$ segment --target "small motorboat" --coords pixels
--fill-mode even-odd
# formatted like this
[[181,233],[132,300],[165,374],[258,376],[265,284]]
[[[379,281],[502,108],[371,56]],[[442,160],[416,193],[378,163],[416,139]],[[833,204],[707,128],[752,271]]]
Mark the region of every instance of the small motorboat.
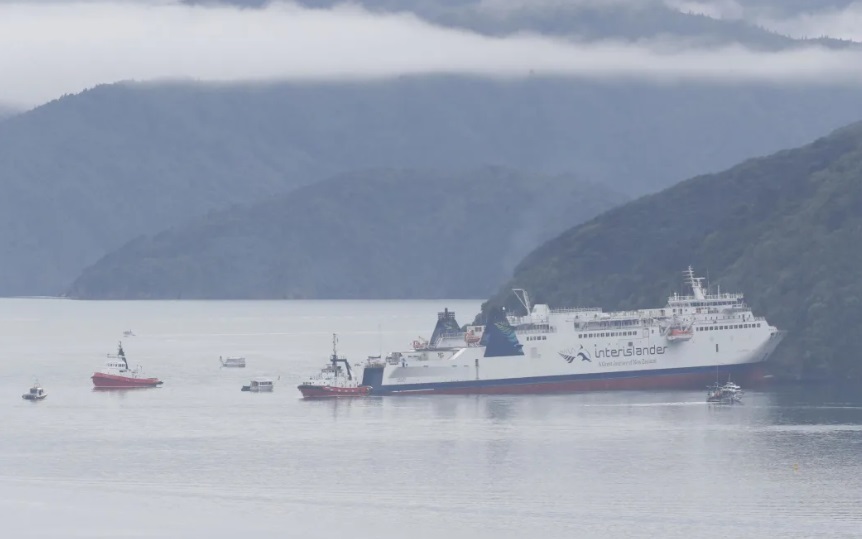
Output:
[[109,360],[101,371],[95,372],[91,377],[96,389],[125,389],[155,387],[162,385],[163,382],[156,378],[150,377],[145,377],[141,367],[139,366],[134,369],[130,369],[121,341],[118,346],[118,351],[116,356],[108,355]]
[[742,403],[741,399],[743,392],[739,386],[728,379],[728,382],[723,385],[716,384],[709,386],[707,394],[707,402],[713,403],[730,404]]
[[256,392],[272,392],[274,388],[274,384],[271,378],[256,378],[252,379],[249,385],[242,386],[241,391]]
[[[333,351],[328,364],[316,375],[309,378],[300,384],[298,388],[304,398],[360,397],[368,396],[372,387],[364,385],[354,378],[347,358],[339,357],[337,353],[337,336],[333,333]],[[379,356],[368,360],[379,360]]]
[[47,394],[37,381],[30,389],[29,392],[22,395],[22,398],[29,401],[34,402],[40,401],[46,398]]
[[135,335],[132,330],[127,330],[123,332],[124,337],[131,337],[135,336]]
[[246,368],[246,362],[244,357],[232,357],[222,358],[220,355],[219,359],[222,367],[231,368]]

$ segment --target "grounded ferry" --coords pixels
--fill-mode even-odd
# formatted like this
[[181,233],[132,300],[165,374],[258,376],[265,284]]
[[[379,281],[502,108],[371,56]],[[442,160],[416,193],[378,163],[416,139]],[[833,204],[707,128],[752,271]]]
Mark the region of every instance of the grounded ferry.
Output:
[[685,273],[692,295],[673,294],[665,307],[632,311],[604,312],[600,308],[552,309],[542,303],[532,306],[525,290],[514,290],[528,314],[524,316],[512,316],[499,309],[489,313],[487,325],[459,327],[451,311],[441,312],[430,342],[416,341],[410,351],[390,353],[383,361],[370,362],[364,369],[361,385],[368,387],[372,395],[424,393],[530,393],[564,391],[670,388],[702,388],[718,379],[731,377],[744,383],[756,383],[766,374],[763,365],[785,335],[761,317],[754,316],[741,294],[709,293],[690,267]]

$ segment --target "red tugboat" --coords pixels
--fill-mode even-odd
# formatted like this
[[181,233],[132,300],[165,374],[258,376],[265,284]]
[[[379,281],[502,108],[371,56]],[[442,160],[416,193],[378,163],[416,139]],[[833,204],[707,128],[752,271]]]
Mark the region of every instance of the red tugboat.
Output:
[[109,360],[103,369],[93,374],[92,378],[95,388],[100,389],[123,389],[155,387],[164,383],[156,378],[148,378],[143,376],[140,366],[132,370],[129,367],[121,342],[118,344],[118,351],[116,356],[108,355]]
[[[364,397],[370,393],[370,386],[360,385],[359,381],[354,378],[348,360],[337,355],[337,336],[333,333],[333,352],[330,358],[330,364],[323,368],[319,374],[312,377],[300,384],[298,388],[304,398]],[[343,362],[344,367],[340,366]]]

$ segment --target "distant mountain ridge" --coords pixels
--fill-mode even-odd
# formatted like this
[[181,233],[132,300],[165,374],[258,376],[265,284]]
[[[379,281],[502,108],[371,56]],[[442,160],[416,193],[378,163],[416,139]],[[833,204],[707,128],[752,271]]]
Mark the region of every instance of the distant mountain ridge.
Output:
[[[463,29],[489,36],[508,36],[527,32],[580,41],[613,40],[634,41],[653,38],[674,38],[704,45],[742,44],[752,48],[776,50],[797,46],[802,43],[815,43],[828,47],[848,47],[854,43],[824,37],[808,40],[793,39],[744,20],[714,18],[697,13],[699,7],[710,7],[710,2],[670,2],[662,0],[641,0],[625,2],[565,2],[551,2],[520,0],[361,0],[356,3],[373,12],[392,13],[412,13],[429,22],[446,27]],[[827,0],[776,1],[743,0],[724,4],[750,8],[758,8],[769,13],[782,14],[806,13],[818,9],[834,8],[848,2]],[[329,9],[344,3],[340,0],[299,0],[299,4],[310,8]],[[227,4],[258,8],[268,5],[268,0],[222,0]],[[188,3],[204,3],[192,0]]]
[[544,175],[567,173],[629,193],[649,192],[695,174],[727,166],[740,159],[800,143],[843,122],[848,115],[862,116],[862,96],[853,88],[714,87],[706,85],[617,84],[542,78],[504,82],[461,77],[412,77],[369,83],[337,83],[207,86],[188,84],[114,84],[63,98],[0,122],[0,245],[0,296],[62,293],[83,268],[135,236],[152,233],[233,204],[248,204],[339,173],[375,167],[461,170],[493,164]]
[[806,377],[819,376],[862,381],[862,364],[858,352],[862,347],[862,251],[857,247],[862,241],[862,122],[838,130],[807,146],[748,161],[721,173],[697,177],[665,190],[622,205],[556,237],[532,252],[517,266],[512,280],[484,307],[507,303],[516,308],[509,295],[511,286],[525,287],[538,301],[557,306],[599,306],[608,310],[640,308],[664,304],[668,295],[681,289],[681,271],[690,264],[726,291],[742,291],[757,315],[764,315],[773,324],[789,333],[774,357],[779,370]]
[[16,108],[0,103],[0,120],[8,118],[20,112]]
[[607,188],[570,177],[535,177],[497,168],[484,168],[456,174],[413,170],[376,170],[338,176],[266,202],[210,214],[187,225],[178,226],[154,236],[136,239],[87,268],[71,287],[69,296],[88,299],[223,298],[279,299],[284,298],[441,298],[486,296],[504,280],[519,259],[535,245],[570,226],[625,200]]

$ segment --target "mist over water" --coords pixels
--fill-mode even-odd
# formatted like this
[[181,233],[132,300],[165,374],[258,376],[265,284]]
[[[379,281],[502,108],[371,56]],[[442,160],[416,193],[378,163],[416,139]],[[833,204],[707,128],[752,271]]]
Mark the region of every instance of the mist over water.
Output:
[[[0,300],[0,530],[8,537],[373,537],[378,538],[669,537],[854,537],[862,527],[862,399],[824,388],[779,388],[765,392],[747,391],[742,407],[707,406],[702,391],[628,392],[530,396],[411,396],[334,401],[302,401],[295,387],[301,377],[321,367],[331,351],[331,332],[339,333],[339,352],[358,363],[368,355],[406,347],[417,335],[429,336],[438,311],[448,306],[463,325],[479,310],[478,301],[79,302],[56,300]],[[128,328],[138,336],[123,339],[128,359],[166,382],[162,388],[121,392],[93,392],[89,379]],[[277,379],[273,394],[244,394],[239,387],[258,374]],[[37,405],[20,399],[36,375],[49,396]],[[220,369],[217,356],[245,355],[247,369]]]

